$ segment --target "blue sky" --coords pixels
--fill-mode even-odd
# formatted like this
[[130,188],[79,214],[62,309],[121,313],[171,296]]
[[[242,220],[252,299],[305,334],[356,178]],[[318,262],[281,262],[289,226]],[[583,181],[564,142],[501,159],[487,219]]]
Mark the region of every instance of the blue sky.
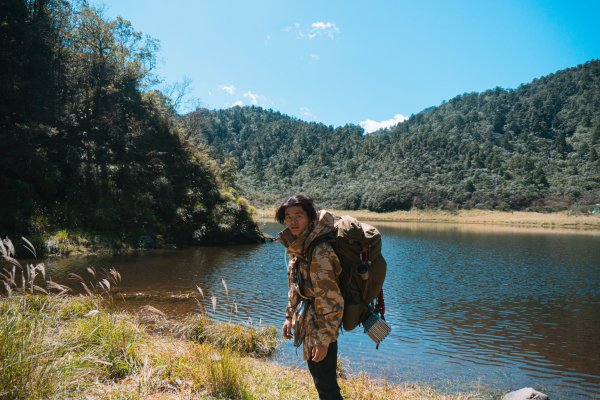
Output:
[[158,39],[161,44],[157,73],[168,83],[182,82],[186,77],[191,80],[190,91],[182,111],[199,104],[210,109],[253,104],[278,111],[305,120],[322,122],[328,125],[361,124],[369,130],[396,121],[465,92],[478,92],[496,87],[515,88],[536,78],[600,57],[600,1],[505,0],[439,1],[267,0],[263,1],[191,0],[90,0],[93,5],[104,4],[106,17],[122,16],[131,21],[135,29]]

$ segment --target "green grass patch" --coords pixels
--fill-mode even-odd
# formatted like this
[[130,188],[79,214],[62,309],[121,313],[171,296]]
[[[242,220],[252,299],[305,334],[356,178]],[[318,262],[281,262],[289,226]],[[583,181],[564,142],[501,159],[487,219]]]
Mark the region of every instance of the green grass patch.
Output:
[[47,348],[44,342],[46,328],[51,322],[43,313],[44,306],[36,296],[35,301],[28,301],[24,298],[0,300],[0,399],[16,399],[45,398],[55,391],[57,383],[60,378],[58,364],[53,350]]
[[220,322],[214,323],[205,314],[186,318],[176,329],[186,337],[201,343],[206,342],[217,346],[221,348],[234,351],[241,355],[256,357],[267,357],[273,355],[277,347],[277,328],[274,326],[260,327],[256,328],[239,324]]
[[91,297],[59,297],[40,295],[21,295],[0,299],[0,399],[31,399],[56,397],[60,393],[67,393],[74,388],[86,386],[91,379],[118,380],[135,372],[141,362],[135,350],[141,335],[139,327],[132,323],[130,315],[112,314],[97,309],[98,300]]
[[212,394],[216,396],[234,400],[244,400],[253,398],[250,394],[244,381],[246,373],[246,369],[240,361],[239,357],[227,349],[223,350],[207,358],[208,363],[207,368],[208,385]]
[[104,311],[99,311],[95,314],[77,320],[70,326],[64,334],[71,348],[75,351],[79,360],[82,364],[98,368],[104,372],[109,379],[120,379],[135,372],[141,361],[136,352],[136,347],[140,337],[141,329],[129,320],[129,316],[117,314],[110,314]]

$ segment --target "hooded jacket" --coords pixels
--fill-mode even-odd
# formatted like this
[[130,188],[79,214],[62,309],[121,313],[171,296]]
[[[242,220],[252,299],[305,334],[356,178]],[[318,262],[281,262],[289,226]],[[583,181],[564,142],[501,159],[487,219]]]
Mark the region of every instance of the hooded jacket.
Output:
[[[310,265],[308,265],[306,251],[314,239],[335,230],[334,223],[334,215],[324,210],[319,212],[317,220],[311,224],[307,230],[298,237],[292,236],[288,228],[279,234],[279,239],[287,248],[287,252],[291,257],[288,267],[288,304],[286,310],[286,318],[294,319],[299,304],[302,299],[310,300],[310,304],[304,320],[305,328],[302,332],[304,336],[303,356],[305,360],[310,359],[312,348],[319,345],[327,346],[337,340],[343,314],[344,302],[338,283],[338,279],[342,269],[340,262],[331,245],[327,242],[319,244],[315,247]],[[299,330],[294,326],[294,334],[300,334]]]

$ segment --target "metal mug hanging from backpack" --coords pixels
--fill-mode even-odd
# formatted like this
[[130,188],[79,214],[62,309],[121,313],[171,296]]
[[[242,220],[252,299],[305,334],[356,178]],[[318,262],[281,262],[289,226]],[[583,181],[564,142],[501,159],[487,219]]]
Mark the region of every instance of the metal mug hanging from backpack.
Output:
[[368,250],[365,250],[360,253],[361,264],[357,266],[357,272],[361,279],[364,280],[368,280],[369,278],[369,273],[371,261],[370,263],[369,259],[369,254]]
[[369,268],[368,264],[364,263],[361,263],[357,268],[357,272],[361,279],[363,280],[367,280],[369,277]]

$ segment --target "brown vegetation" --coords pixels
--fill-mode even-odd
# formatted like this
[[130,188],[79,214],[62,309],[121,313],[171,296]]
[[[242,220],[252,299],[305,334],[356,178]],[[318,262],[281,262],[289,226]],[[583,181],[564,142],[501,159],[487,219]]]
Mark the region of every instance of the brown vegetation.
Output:
[[[466,224],[498,225],[519,227],[538,228],[557,228],[573,230],[600,230],[600,215],[584,214],[572,214],[567,212],[545,213],[516,211],[510,212],[483,210],[461,210],[457,211],[425,210],[398,211],[386,213],[378,213],[365,210],[350,211],[346,210],[333,210],[334,214],[339,215],[349,214],[361,220],[399,222],[422,222]],[[256,213],[261,221],[273,221],[274,209],[261,209]]]

